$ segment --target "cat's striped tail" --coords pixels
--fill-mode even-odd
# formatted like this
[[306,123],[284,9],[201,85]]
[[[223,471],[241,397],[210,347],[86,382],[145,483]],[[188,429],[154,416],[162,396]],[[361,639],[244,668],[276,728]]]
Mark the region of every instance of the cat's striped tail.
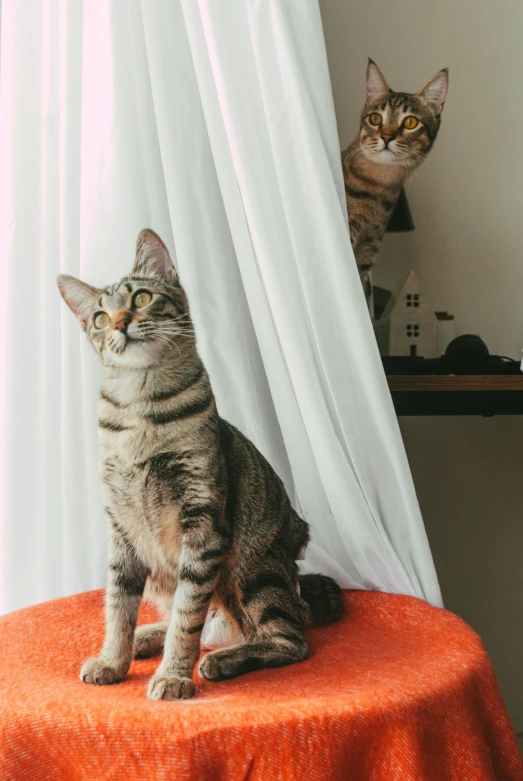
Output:
[[330,577],[319,574],[310,574],[298,577],[301,598],[306,602],[309,608],[312,620],[312,626],[320,626],[329,624],[338,620],[342,617],[344,610],[342,591],[338,584]]

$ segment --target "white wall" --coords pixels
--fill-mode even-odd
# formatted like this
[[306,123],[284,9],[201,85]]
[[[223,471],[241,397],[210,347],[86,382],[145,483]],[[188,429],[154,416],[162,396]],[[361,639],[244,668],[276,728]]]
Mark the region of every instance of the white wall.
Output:
[[[376,283],[395,287],[406,271],[414,267],[437,309],[448,310],[456,316],[456,333],[479,333],[493,352],[519,358],[523,344],[523,226],[523,3],[519,0],[440,0],[435,4],[416,0],[320,0],[341,143],[344,149],[356,134],[365,90],[364,77],[368,55],[376,61],[394,90],[416,91],[441,67],[450,67],[450,88],[439,137],[430,157],[415,174],[407,189],[416,229],[413,233],[387,236],[375,273]],[[482,637],[493,663],[516,728],[523,729],[523,417],[491,418],[403,418],[401,425],[447,608],[461,615]]]

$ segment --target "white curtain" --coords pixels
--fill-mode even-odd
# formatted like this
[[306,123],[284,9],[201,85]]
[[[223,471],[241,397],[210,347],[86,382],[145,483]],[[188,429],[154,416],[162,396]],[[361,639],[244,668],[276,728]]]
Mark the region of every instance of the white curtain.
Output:
[[145,225],[154,228],[168,243],[190,298],[201,354],[211,374],[220,413],[249,435],[282,477],[297,508],[312,526],[313,539],[302,567],[332,574],[343,586],[412,594],[440,605],[441,597],[411,477],[360,286],[348,235],[337,133],[318,0],[4,0],[1,8],[0,113],[0,210],[1,296],[3,516],[0,534],[2,610],[104,585],[106,533],[97,475],[96,412],[99,375],[97,360],[57,293],[55,276],[63,271],[100,286],[117,281],[131,266],[136,235]]

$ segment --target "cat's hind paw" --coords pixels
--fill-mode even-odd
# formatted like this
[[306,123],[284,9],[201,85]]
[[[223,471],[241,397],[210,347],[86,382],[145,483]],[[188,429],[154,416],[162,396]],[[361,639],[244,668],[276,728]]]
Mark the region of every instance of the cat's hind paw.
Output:
[[136,629],[135,634],[134,658],[139,659],[152,657],[158,654],[162,651],[168,626],[166,623],[144,625]]

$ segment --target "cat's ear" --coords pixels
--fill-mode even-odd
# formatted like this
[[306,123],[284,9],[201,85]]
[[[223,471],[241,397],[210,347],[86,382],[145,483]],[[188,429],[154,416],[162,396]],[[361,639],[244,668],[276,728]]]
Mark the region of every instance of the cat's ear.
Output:
[[73,313],[78,319],[83,330],[86,330],[87,322],[89,316],[92,311],[95,302],[101,291],[69,275],[62,274],[57,278],[57,282],[60,294]]
[[366,75],[366,101],[368,102],[373,101],[389,94],[390,89],[383,75],[377,65],[369,58]]
[[168,283],[173,284],[177,282],[178,276],[175,268],[173,264],[168,250],[158,235],[153,231],[149,229],[145,229],[140,232],[137,240],[135,261],[132,272],[133,275],[145,277],[157,277]]
[[443,109],[448,89],[448,69],[446,68],[438,72],[418,94],[418,97],[431,107],[437,117]]

